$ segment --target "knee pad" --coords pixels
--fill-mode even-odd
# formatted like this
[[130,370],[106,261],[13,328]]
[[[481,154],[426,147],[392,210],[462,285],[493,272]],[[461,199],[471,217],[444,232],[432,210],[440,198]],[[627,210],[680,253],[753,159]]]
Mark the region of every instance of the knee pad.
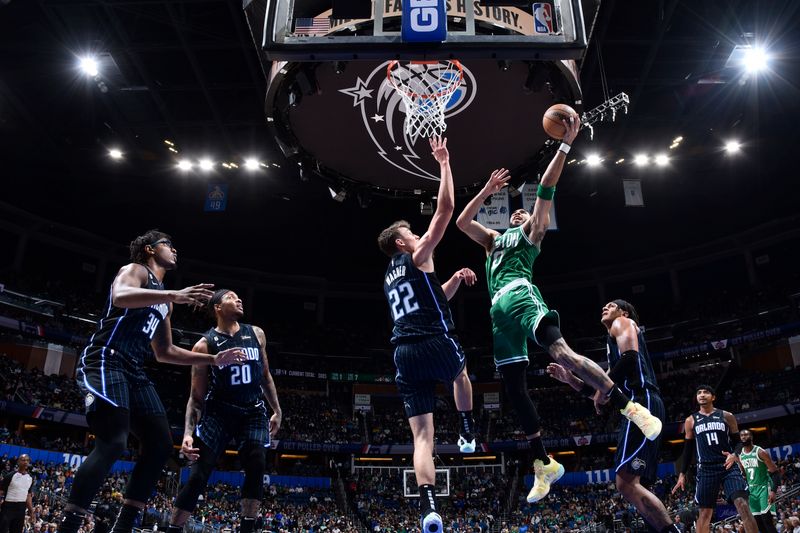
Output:
[[207,485],[208,480],[216,463],[216,458],[211,450],[209,449],[200,441],[198,448],[200,449],[200,459],[192,465],[189,477],[186,484],[181,489],[175,500],[175,507],[191,513],[195,509],[199,495],[203,492]]
[[266,470],[266,451],[263,447],[256,445],[247,445],[241,450],[240,455],[245,474],[242,489],[242,498],[253,499],[260,499],[263,495],[263,477]]
[[520,419],[520,423],[526,435],[531,435],[540,431],[541,427],[540,418],[533,402],[528,394],[526,373],[527,363],[514,363],[501,366],[500,371],[502,375],[506,392],[510,399],[514,409]]

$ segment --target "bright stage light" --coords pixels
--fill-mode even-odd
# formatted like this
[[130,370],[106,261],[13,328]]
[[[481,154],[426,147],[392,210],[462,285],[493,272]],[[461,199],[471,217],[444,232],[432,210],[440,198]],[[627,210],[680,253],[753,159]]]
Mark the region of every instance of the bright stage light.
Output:
[[81,58],[79,64],[82,71],[87,75],[93,77],[97,76],[99,72],[98,68],[98,64],[95,58],[87,56],[88,57]]
[[260,166],[260,162],[257,159],[253,158],[249,158],[244,161],[244,167],[249,171],[253,171],[258,170]]
[[634,164],[638,166],[646,166],[649,162],[649,157],[645,154],[639,154],[635,156],[634,160]]
[[726,142],[726,143],[724,147],[725,151],[729,154],[733,154],[739,152],[741,148],[741,144],[738,141],[733,140]]
[[742,59],[742,63],[746,71],[750,73],[756,73],[767,69],[769,59],[765,50],[758,47],[754,47],[746,50]]
[[659,154],[655,156],[654,161],[657,166],[666,166],[668,163],[669,159],[667,155],[663,154]]
[[194,167],[193,166],[192,162],[188,160],[181,160],[177,165],[179,169],[185,172],[190,170]]
[[118,149],[114,148],[116,149],[110,149],[109,151],[109,155],[112,159],[117,160],[118,160],[122,159],[123,155],[122,151]]
[[214,163],[210,159],[206,158],[199,160],[199,168],[203,171],[209,171],[213,169]]
[[595,154],[592,154],[587,156],[586,161],[586,165],[594,167],[594,166],[598,166],[601,164],[602,160],[599,155]]

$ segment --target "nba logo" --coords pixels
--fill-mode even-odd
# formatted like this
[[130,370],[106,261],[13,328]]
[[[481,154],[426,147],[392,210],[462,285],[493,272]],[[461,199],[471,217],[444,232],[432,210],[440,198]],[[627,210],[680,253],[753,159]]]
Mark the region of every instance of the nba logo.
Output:
[[553,29],[552,12],[552,6],[548,3],[534,3],[533,6],[534,24],[536,33],[546,34],[550,34],[554,33]]

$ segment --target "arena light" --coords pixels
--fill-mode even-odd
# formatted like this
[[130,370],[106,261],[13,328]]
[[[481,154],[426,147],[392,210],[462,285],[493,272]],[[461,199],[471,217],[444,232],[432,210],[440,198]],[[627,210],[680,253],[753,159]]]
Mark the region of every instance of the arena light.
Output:
[[199,161],[198,165],[200,169],[200,170],[208,172],[209,171],[213,169],[214,164],[211,160],[207,158],[204,158]]
[[184,159],[184,160],[179,161],[179,162],[177,166],[180,170],[185,172],[190,171],[193,167],[193,163],[189,160]]
[[253,158],[247,158],[244,162],[244,166],[246,170],[251,171],[255,171],[259,169],[261,165],[260,164],[260,163],[257,159]]
[[591,167],[601,166],[602,160],[600,156],[596,154],[591,154],[586,157],[586,164]]
[[624,162],[626,160],[623,158],[618,159],[615,163],[616,164],[618,165]]
[[634,164],[638,166],[645,166],[649,164],[649,157],[645,154],[639,154],[634,157]]
[[746,72],[753,74],[766,70],[768,68],[769,58],[766,51],[762,48],[758,47],[750,47],[745,50],[742,59],[742,64]]
[[99,74],[99,70],[97,60],[91,56],[87,56],[80,59],[79,64],[82,71],[87,75],[91,77],[95,77]]
[[724,150],[729,154],[733,154],[738,153],[741,149],[741,143],[735,140],[731,140],[726,142],[724,146]]
[[122,151],[116,148],[113,148],[109,150],[108,154],[110,158],[115,160],[119,160],[123,158],[123,154]]
[[656,165],[662,167],[667,165],[669,161],[668,155],[664,154],[659,154],[655,156],[654,161]]

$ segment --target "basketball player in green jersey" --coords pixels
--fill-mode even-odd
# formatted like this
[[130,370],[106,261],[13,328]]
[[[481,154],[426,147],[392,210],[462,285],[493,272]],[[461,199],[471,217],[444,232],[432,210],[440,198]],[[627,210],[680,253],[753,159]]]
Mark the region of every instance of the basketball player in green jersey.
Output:
[[748,484],[750,494],[749,499],[749,505],[757,523],[759,531],[763,533],[778,533],[771,514],[774,509],[775,493],[780,484],[780,472],[767,451],[753,443],[753,436],[751,430],[743,429],[739,434],[742,447],[738,456]]
[[565,468],[547,455],[542,441],[539,416],[527,390],[526,369],[528,364],[527,339],[531,339],[546,350],[557,363],[573,372],[585,383],[582,393],[593,398],[597,390],[602,392],[597,401],[604,404],[610,400],[621,413],[638,426],[649,440],[654,440],[660,434],[662,423],[644,407],[630,400],[595,362],[574,352],[565,342],[559,329],[559,318],[556,311],[548,309],[537,287],[532,284],[532,269],[550,222],[549,213],[556,186],[572,143],[578,134],[580,119],[574,116],[563,122],[566,132],[559,149],[543,175],[537,191],[537,199],[532,214],[523,209],[515,210],[510,217],[510,229],[502,234],[485,227],[474,219],[487,198],[507,185],[509,173],[505,168],[494,171],[484,188],[472,199],[458,218],[457,226],[486,250],[487,283],[492,301],[490,312],[493,325],[494,353],[495,364],[502,375],[506,392],[519,417],[534,456],[535,482],[527,498],[530,503],[540,500],[548,494],[551,485],[563,475]]

